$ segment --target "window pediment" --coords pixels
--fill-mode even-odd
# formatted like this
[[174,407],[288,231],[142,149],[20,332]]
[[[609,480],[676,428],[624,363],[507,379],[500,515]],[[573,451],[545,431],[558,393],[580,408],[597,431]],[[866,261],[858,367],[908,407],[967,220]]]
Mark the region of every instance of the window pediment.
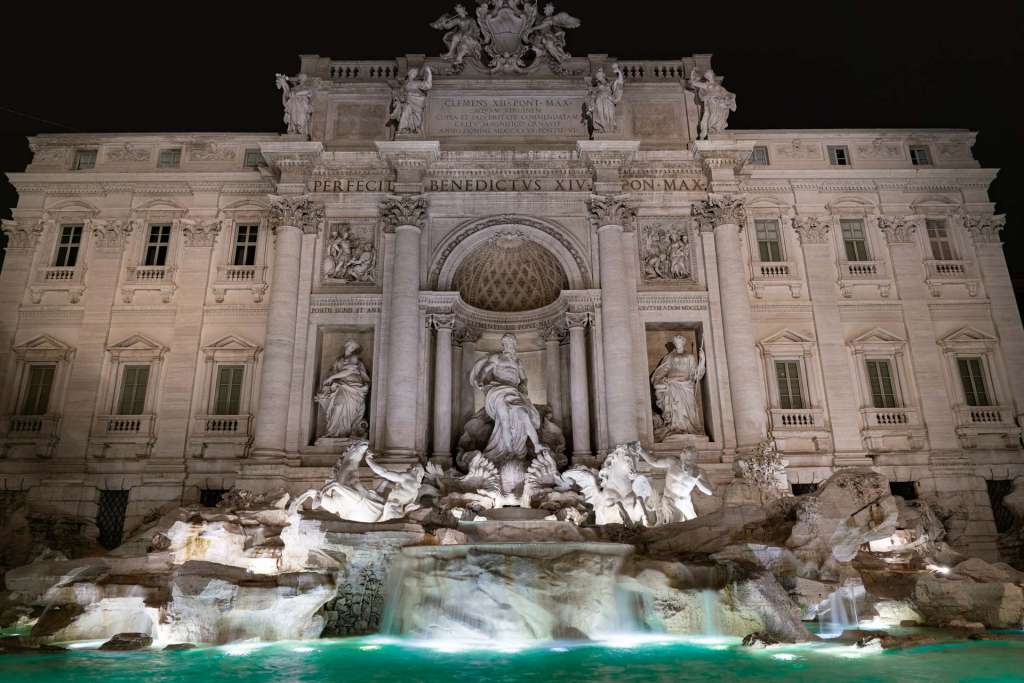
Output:
[[870,352],[874,350],[878,350],[891,351],[895,348],[902,348],[907,341],[898,335],[880,327],[876,327],[868,331],[849,341],[848,345],[856,351],[861,352]]
[[144,335],[138,334],[127,338],[109,347],[108,350],[115,359],[122,360],[144,360],[161,359],[168,349],[158,342]]
[[764,354],[779,356],[790,354],[797,355],[808,355],[813,351],[816,341],[812,338],[791,329],[786,328],[762,340],[757,344]]
[[997,338],[972,326],[966,326],[940,339],[938,343],[945,351],[962,352],[987,352],[993,349],[998,342]]
[[255,360],[262,348],[241,337],[229,335],[203,347],[204,356],[209,360],[216,360],[242,362]]
[[19,360],[28,361],[51,361],[68,359],[73,352],[74,348],[49,335],[43,334],[13,348],[14,353]]

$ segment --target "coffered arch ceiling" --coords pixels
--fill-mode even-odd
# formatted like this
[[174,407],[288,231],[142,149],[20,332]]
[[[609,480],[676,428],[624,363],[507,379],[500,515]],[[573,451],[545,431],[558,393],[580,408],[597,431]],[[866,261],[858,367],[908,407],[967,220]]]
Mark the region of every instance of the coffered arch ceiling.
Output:
[[568,286],[568,280],[557,258],[546,248],[518,231],[507,231],[494,236],[478,247],[461,262],[452,283],[467,304],[487,311],[504,312],[520,312],[538,309],[553,303]]

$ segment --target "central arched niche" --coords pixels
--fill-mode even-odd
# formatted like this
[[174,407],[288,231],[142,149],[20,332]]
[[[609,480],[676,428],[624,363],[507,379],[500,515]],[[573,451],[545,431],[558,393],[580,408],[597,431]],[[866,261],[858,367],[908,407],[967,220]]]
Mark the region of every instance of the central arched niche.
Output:
[[536,310],[552,304],[568,286],[568,279],[557,258],[546,248],[519,231],[511,230],[494,235],[467,255],[457,269],[452,283],[464,302],[479,309],[495,312],[519,312]]

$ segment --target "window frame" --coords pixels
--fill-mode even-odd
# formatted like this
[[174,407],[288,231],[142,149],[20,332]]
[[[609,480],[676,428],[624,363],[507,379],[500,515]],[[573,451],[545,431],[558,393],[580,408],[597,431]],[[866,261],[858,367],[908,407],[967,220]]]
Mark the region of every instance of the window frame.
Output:
[[[936,216],[926,215],[924,218],[925,225],[924,235],[929,260],[941,262],[953,262],[963,260],[959,254],[959,246],[956,242],[952,233],[952,223],[948,216]],[[942,242],[950,252],[948,257],[937,255],[935,249],[935,242],[932,236],[932,224],[941,224],[943,230],[945,234]]]
[[[72,171],[80,171],[95,170],[98,160],[98,148],[83,148],[81,149],[76,149],[73,160],[72,167]],[[91,160],[88,165],[83,166],[83,160],[88,159],[87,155],[91,155]]]
[[[148,396],[151,381],[150,376],[152,369],[150,365],[145,363],[126,363],[120,367],[119,372],[117,394],[112,415],[123,416],[138,416],[147,414]],[[129,387],[127,383],[130,376],[142,370],[146,371],[142,375],[144,382],[133,384],[132,405],[126,405]],[[143,384],[142,396],[139,397],[136,388],[137,384]],[[135,404],[139,404],[136,409]]]
[[[59,223],[58,228],[53,258],[51,262],[53,268],[66,268],[73,269],[78,267],[84,242],[85,228],[85,223]],[[65,243],[64,238],[68,230],[77,230],[77,241]],[[60,263],[62,252],[66,249],[64,262]],[[74,258],[66,258],[69,253]],[[73,262],[67,264],[69,260]]]
[[[245,148],[243,155],[243,168],[250,169],[258,169],[259,167],[264,165],[261,148]],[[251,154],[256,158],[256,163],[249,164]]]
[[[231,265],[238,267],[256,267],[259,256],[259,247],[263,231],[260,223],[255,221],[236,221],[234,225],[234,238],[232,245]],[[251,230],[255,229],[255,239],[250,239],[243,243],[241,237],[243,227],[251,238]],[[252,262],[239,262],[239,253],[246,255],[242,260]]]
[[[805,410],[809,409],[806,387],[807,382],[803,375],[802,363],[800,358],[789,358],[775,357],[772,362],[774,369],[775,394],[778,410]],[[779,368],[796,369],[795,379],[798,391],[794,397],[789,390],[793,387],[787,386],[787,390],[784,395],[782,383],[783,379],[780,375]],[[799,405],[783,405],[787,401],[792,402],[794,398],[798,399]],[[784,379],[789,386],[792,382],[793,378],[788,376]]]
[[[934,166],[934,160],[931,151],[930,146],[926,144],[921,144],[916,143],[912,144],[908,144],[908,153],[912,166],[917,167],[929,167]],[[919,153],[923,152],[925,159],[922,163],[918,161],[915,156],[915,152]]]
[[[848,167],[852,166],[852,160],[848,145],[826,145],[826,150],[828,157],[830,166],[841,167]],[[840,154],[843,156],[840,161]]]
[[[851,263],[867,263],[877,261],[873,256],[873,249],[869,237],[869,233],[866,220],[862,217],[853,217],[839,216],[839,238],[842,243],[841,255],[844,262]],[[848,239],[846,229],[848,225],[854,223],[859,224],[860,233],[860,239]],[[863,257],[859,257],[851,258],[850,249],[851,242],[855,243],[859,242],[863,251]]]
[[[33,362],[26,364],[25,371],[24,388],[19,399],[19,407],[17,414],[23,416],[42,416],[52,414],[50,409],[54,396],[53,392],[58,368],[57,362]],[[33,393],[33,375],[35,370],[49,369],[49,379],[45,391],[45,401],[41,400],[41,396],[35,399],[36,405],[30,410],[28,405]],[[39,403],[43,403],[42,410],[39,410]]]
[[118,411],[121,403],[125,368],[132,366],[148,366],[149,368],[142,413],[133,414],[137,417],[151,417],[157,415],[162,379],[163,365],[168,348],[150,337],[140,334],[135,334],[107,348],[106,361],[107,366],[104,370],[105,381],[96,407],[102,409],[101,416],[114,417],[121,415]]
[[[993,402],[994,395],[991,374],[984,356],[977,354],[956,354],[957,376],[960,381],[961,396],[964,405],[972,408],[997,407],[999,402]],[[969,378],[964,376],[963,372],[965,364],[969,366],[975,362],[977,366],[977,373],[971,372]],[[971,401],[977,399],[979,392],[975,380],[980,381],[982,397],[988,401],[977,403]],[[968,378],[973,389],[968,393]]]
[[[156,167],[159,169],[176,169],[181,167],[183,152],[183,148],[179,146],[177,147],[168,147],[160,148],[157,155],[157,163]],[[165,154],[171,154],[175,155],[174,162],[171,163],[165,159]]]
[[[782,222],[780,218],[771,218],[753,217],[754,228],[753,235],[758,262],[763,263],[783,263],[787,262],[782,227]],[[775,241],[761,239],[761,224],[774,223],[776,235]],[[778,249],[778,258],[771,258],[765,259],[762,245],[772,245],[776,245]],[[773,256],[769,253],[769,257]]]
[[[170,222],[155,222],[148,224],[143,249],[142,265],[146,267],[168,267],[172,235],[174,231],[174,224]],[[154,233],[158,229],[162,230],[160,234]],[[154,241],[155,236],[158,240]]]
[[[901,409],[905,406],[902,397],[897,368],[892,358],[885,356],[870,355],[864,358],[864,368],[867,379],[867,389],[870,407],[879,410]],[[892,405],[880,405],[876,400],[875,383],[871,368],[873,363],[880,368],[882,363],[888,370],[887,380],[889,384],[888,392],[884,391],[885,388],[881,386],[884,379],[879,375],[879,392],[876,396],[884,399],[887,395],[891,399]]]
[[[221,416],[230,416],[242,414],[243,393],[249,369],[244,363],[216,363],[214,370],[213,386],[214,390],[212,401],[210,415]],[[233,378],[227,385],[231,392],[223,402],[226,404],[222,410],[222,398],[221,390],[225,385],[222,379],[225,372],[230,370],[234,375],[234,371],[238,371],[237,382]],[[227,410],[233,406],[233,410]]]
[[[767,166],[771,165],[771,158],[768,145],[754,145],[751,155],[751,165],[762,166]],[[759,157],[759,153],[761,153],[762,157]]]

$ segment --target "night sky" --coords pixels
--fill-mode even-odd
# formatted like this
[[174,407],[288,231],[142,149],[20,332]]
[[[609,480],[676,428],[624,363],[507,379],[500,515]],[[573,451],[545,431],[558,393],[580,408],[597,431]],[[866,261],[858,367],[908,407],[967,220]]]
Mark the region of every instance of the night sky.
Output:
[[[739,109],[730,119],[731,128],[812,128],[935,127],[966,128],[980,132],[974,153],[984,167],[1003,169],[990,191],[1000,213],[1007,213],[1006,249],[1020,299],[1024,280],[1024,208],[1020,200],[1024,178],[1024,127],[1014,99],[1021,86],[1023,3],[821,2],[807,6],[784,3],[646,2],[605,3],[564,0],[556,6],[580,18],[584,26],[569,33],[569,50],[575,55],[604,52],[623,59],[672,59],[700,52],[714,53],[713,66],[738,97]],[[254,3],[220,15],[212,12],[215,3],[132,4],[120,10],[88,3],[77,9],[39,2],[40,12],[4,13],[4,36],[0,43],[5,75],[0,97],[0,171],[23,171],[30,157],[25,137],[40,133],[87,132],[282,131],[280,97],[274,86],[274,72],[296,73],[300,52],[339,58],[390,58],[410,53],[441,54],[441,34],[427,24],[453,8],[455,0],[423,2],[280,2],[273,13]],[[9,217],[17,196],[7,180],[0,180],[0,216]]]

